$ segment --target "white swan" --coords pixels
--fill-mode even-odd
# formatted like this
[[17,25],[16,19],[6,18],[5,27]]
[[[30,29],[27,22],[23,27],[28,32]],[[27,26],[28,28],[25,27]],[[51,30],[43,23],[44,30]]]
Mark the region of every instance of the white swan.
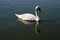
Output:
[[35,8],[35,15],[31,14],[32,13],[28,13],[20,14],[20,15],[15,13],[15,15],[19,18],[23,20],[34,21],[39,21],[38,11],[42,12],[41,11],[41,10],[38,4]]

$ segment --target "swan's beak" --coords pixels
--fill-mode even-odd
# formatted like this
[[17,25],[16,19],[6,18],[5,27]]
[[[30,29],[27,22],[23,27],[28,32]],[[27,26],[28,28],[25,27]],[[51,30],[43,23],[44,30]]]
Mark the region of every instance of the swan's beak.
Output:
[[41,12],[41,8],[39,6],[38,10]]

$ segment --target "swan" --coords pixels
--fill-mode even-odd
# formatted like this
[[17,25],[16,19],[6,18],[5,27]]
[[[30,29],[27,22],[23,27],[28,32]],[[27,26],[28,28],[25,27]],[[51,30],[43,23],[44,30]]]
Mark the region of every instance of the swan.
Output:
[[20,19],[28,21],[39,21],[38,11],[42,12],[41,11],[40,6],[38,4],[35,8],[35,15],[34,15],[30,13],[18,14],[15,13],[16,16]]

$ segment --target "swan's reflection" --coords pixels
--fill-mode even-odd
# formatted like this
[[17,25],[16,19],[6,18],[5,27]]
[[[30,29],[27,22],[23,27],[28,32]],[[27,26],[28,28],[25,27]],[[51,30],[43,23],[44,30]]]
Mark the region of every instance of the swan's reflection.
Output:
[[36,22],[31,21],[33,22],[29,21],[27,21],[19,19],[16,19],[19,21],[25,24],[32,24]]
[[39,27],[39,23],[41,22],[37,22],[31,21],[33,22],[29,21],[26,21],[19,19],[16,20],[20,21],[25,24],[31,24],[35,23],[35,33],[38,35],[40,32]]
[[39,24],[41,22],[36,22],[35,29],[35,33],[38,35],[40,33]]

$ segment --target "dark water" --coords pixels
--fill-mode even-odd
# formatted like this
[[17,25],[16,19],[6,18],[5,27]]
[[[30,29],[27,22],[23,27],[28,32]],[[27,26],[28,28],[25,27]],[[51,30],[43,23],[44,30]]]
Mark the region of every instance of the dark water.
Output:
[[[0,40],[2,39],[5,40],[10,40],[8,39],[13,40],[60,40],[60,0],[0,0]],[[30,12],[34,14],[34,8],[36,4],[40,5],[41,9],[42,12],[41,12],[39,16],[41,20],[40,24],[39,22],[39,27],[37,28],[39,28],[38,32],[40,33],[38,34],[36,34],[35,27],[36,27],[36,23],[30,24],[27,25],[19,21],[15,21],[17,20],[17,17],[13,14],[17,13],[21,13]]]

